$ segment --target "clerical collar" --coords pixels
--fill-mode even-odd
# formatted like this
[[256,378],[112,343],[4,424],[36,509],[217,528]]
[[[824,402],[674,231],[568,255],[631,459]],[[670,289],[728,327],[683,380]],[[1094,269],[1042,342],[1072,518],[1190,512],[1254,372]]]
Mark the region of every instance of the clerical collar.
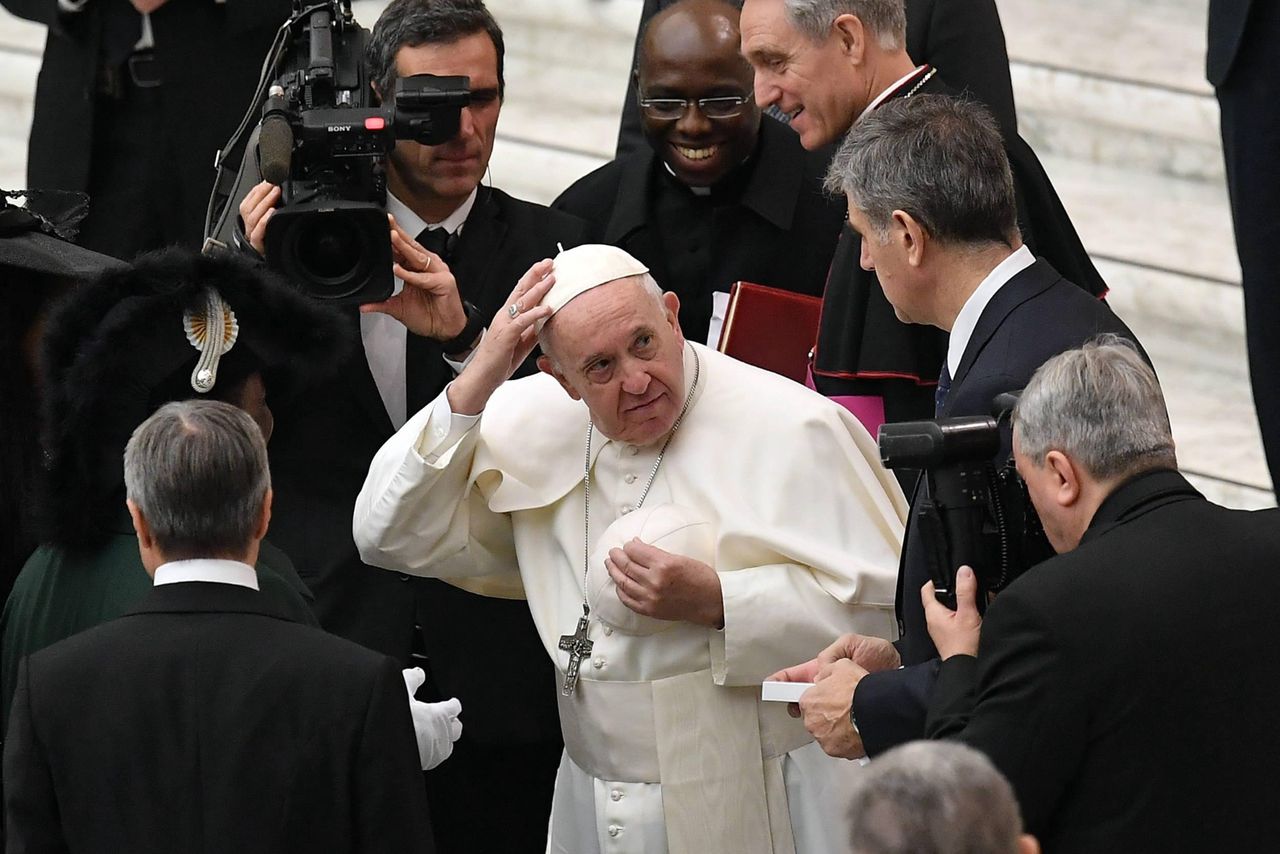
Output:
[[871,102],[857,118],[860,120],[875,109],[886,100],[896,96],[904,90],[922,81],[924,77],[933,72],[928,64],[917,67],[880,93]]
[[964,303],[953,324],[948,345],[947,364],[951,376],[955,377],[973,332],[985,308],[1003,286],[1020,272],[1034,264],[1035,258],[1027,246],[1024,244],[993,268]]
[[235,585],[258,590],[259,586],[257,574],[254,568],[238,561],[219,559],[188,559],[168,562],[157,568],[154,577],[153,586],[187,582],[208,582]]
[[744,160],[732,168],[715,186],[695,186],[689,185],[680,180],[668,162],[663,159],[659,159],[667,177],[680,187],[698,197],[719,196],[727,193],[736,196],[740,195],[740,190],[745,181],[748,166],[760,146],[757,139],[757,144]]
[[457,208],[440,222],[430,223],[424,220],[404,203],[388,191],[387,195],[386,210],[394,216],[403,230],[412,236],[416,236],[426,229],[442,227],[451,235],[460,232],[475,203],[478,193],[478,185]]

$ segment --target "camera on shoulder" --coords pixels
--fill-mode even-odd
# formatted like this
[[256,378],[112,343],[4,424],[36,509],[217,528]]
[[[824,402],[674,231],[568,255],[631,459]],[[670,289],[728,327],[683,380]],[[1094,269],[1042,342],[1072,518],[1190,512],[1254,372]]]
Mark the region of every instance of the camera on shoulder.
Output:
[[[392,257],[386,213],[386,157],[400,138],[437,146],[458,135],[461,111],[471,100],[468,77],[421,74],[396,80],[394,97],[378,106],[363,58],[370,32],[356,23],[347,0],[305,3],[295,0],[293,16],[281,29],[265,64],[259,91],[242,126],[224,151],[234,148],[261,107],[257,146],[246,154],[232,186],[244,189],[259,177],[282,187],[281,202],[264,231],[267,263],[312,297],[341,305],[386,300],[393,291]],[[216,186],[210,210],[234,191]]]

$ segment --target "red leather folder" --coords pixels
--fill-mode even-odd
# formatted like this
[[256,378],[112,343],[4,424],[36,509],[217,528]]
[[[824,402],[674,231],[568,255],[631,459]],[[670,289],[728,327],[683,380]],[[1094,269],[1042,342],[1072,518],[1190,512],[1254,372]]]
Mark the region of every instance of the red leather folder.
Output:
[[805,383],[810,352],[816,341],[822,298],[787,291],[738,280],[731,286],[730,297],[718,345],[719,351],[745,362],[777,373],[801,383]]

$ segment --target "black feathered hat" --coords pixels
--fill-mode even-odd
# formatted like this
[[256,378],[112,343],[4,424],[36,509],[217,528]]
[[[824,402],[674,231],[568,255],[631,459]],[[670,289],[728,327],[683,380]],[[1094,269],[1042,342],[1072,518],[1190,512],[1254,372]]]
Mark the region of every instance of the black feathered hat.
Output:
[[[254,372],[262,374],[272,399],[329,377],[352,342],[355,327],[332,309],[310,300],[256,261],[224,250],[204,255],[172,248],[138,257],[129,269],[109,272],[70,294],[51,314],[43,343],[45,394],[43,414],[48,461],[40,511],[43,540],[70,548],[90,548],[112,532],[129,530],[123,510],[123,451],[132,430],[164,402],[206,394],[220,398]],[[202,338],[217,332],[224,318],[229,346],[215,363],[215,374],[201,373],[208,389],[196,377]]]

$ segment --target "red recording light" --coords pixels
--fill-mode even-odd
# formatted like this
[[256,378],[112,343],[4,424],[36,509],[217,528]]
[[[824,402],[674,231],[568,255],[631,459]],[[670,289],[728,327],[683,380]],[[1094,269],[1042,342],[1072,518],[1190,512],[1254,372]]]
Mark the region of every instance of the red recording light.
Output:
[[386,126],[385,119],[378,117],[370,117],[365,119],[364,126],[366,130],[375,131],[383,130]]

